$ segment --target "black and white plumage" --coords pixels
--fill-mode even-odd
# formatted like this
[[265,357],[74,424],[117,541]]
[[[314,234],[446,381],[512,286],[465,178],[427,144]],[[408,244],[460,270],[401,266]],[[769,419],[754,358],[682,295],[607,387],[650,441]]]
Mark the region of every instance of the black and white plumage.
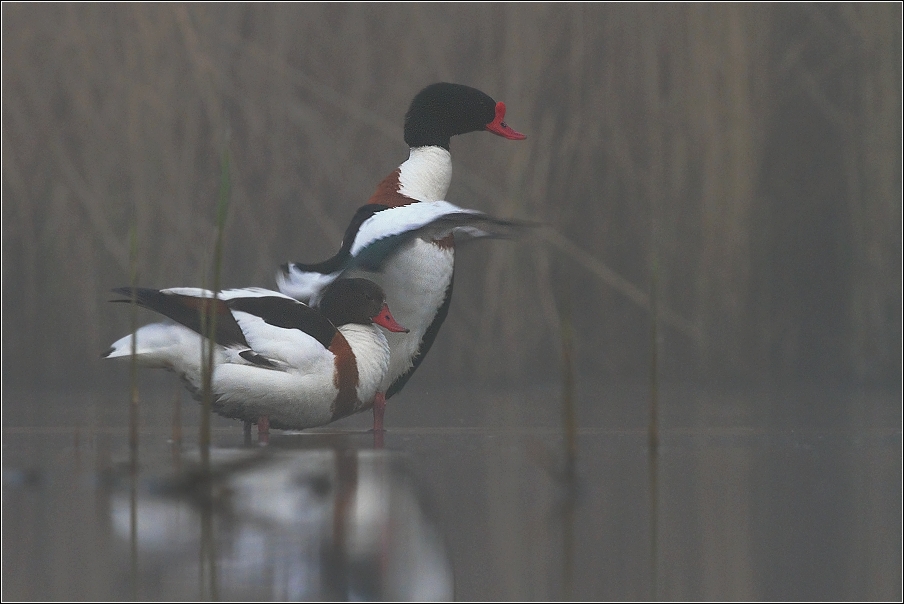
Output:
[[529,225],[529,223],[495,218],[480,211],[462,208],[445,201],[433,201],[394,207],[370,203],[359,208],[346,231],[340,250],[328,260],[315,264],[289,263],[282,266],[277,278],[280,291],[294,298],[316,306],[324,289],[342,275],[353,270],[381,273],[394,256],[418,239],[431,243],[454,234],[458,243],[471,238],[510,237]]
[[[391,365],[380,389],[388,398],[403,387],[429,350],[448,312],[453,284],[455,242],[466,238],[510,235],[519,223],[496,219],[475,210],[468,210],[444,201],[451,182],[452,167],[449,149],[451,136],[485,130],[510,140],[521,140],[526,137],[505,124],[505,106],[477,89],[457,84],[439,83],[428,86],[416,95],[405,118],[404,138],[410,147],[410,157],[380,183],[366,206],[359,209],[347,229],[341,251],[330,260],[315,264],[295,263],[284,265],[277,276],[280,291],[304,300],[316,300],[319,291],[338,276],[364,276],[381,284],[394,313],[411,331],[405,334],[388,334]],[[379,406],[375,404],[375,428],[382,425],[382,416],[377,417]]]
[[[223,416],[254,422],[266,417],[273,428],[300,429],[322,425],[370,407],[388,368],[389,349],[380,325],[391,331],[405,331],[391,316],[381,287],[364,279],[338,279],[324,290],[319,309],[315,309],[279,292],[256,288],[224,290],[214,297],[212,291],[196,288],[134,289],[136,303],[172,319],[175,323],[156,323],[139,328],[136,333],[136,359],[141,365],[171,369],[182,377],[196,395],[202,388],[202,345],[204,320],[216,315],[212,391],[215,411]],[[128,357],[132,354],[132,334],[119,339],[103,356],[107,358]],[[130,287],[113,290],[127,299],[115,300],[129,303],[134,292]]]

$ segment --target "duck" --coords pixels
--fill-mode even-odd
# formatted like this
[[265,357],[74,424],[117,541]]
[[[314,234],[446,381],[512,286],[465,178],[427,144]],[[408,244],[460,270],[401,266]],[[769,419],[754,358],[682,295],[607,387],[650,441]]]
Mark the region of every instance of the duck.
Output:
[[[324,289],[316,309],[280,292],[259,288],[228,289],[215,294],[207,289],[184,287],[160,289],[122,287],[112,290],[125,298],[113,302],[135,302],[168,318],[176,323],[151,323],[134,332],[136,361],[142,366],[168,369],[180,375],[190,392],[200,400],[202,389],[202,340],[209,341],[203,327],[206,313],[215,313],[214,368],[211,381],[212,409],[221,416],[245,421],[247,427],[256,422],[260,434],[267,434],[270,429],[299,430],[323,425],[369,408],[389,366],[389,346],[381,327],[396,334],[408,331],[394,319],[381,286],[361,278],[336,279]],[[103,358],[128,358],[132,355],[133,333],[114,342]]]
[[[368,278],[380,284],[399,321],[409,327],[410,332],[388,334],[390,364],[373,404],[375,431],[382,431],[385,401],[403,389],[432,346],[449,311],[454,279],[454,256],[456,239],[496,234],[465,223],[449,228],[455,222],[482,221],[484,225],[501,226],[505,223],[483,215],[477,219],[471,210],[465,210],[445,201],[452,175],[450,141],[452,136],[479,131],[486,131],[509,140],[523,140],[527,137],[505,123],[506,106],[478,89],[459,84],[441,82],[429,85],[415,96],[405,117],[404,138],[410,149],[409,158],[379,183],[366,205],[356,212],[347,228],[340,252],[330,260],[314,264],[288,263],[281,266],[276,277],[279,291],[303,301],[316,303],[317,294],[338,275]],[[342,253],[347,246],[350,256],[365,249],[377,250],[383,248],[376,263],[363,256],[351,263]],[[405,221],[413,217],[413,224]]]

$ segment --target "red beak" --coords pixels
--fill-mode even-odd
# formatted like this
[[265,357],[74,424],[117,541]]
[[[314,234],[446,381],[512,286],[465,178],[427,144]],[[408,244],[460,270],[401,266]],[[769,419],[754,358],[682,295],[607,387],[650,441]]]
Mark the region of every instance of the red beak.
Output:
[[506,108],[504,102],[497,102],[495,112],[495,116],[494,120],[485,126],[485,129],[499,136],[512,140],[524,140],[526,136],[516,131],[510,127],[503,121],[505,116]]
[[392,332],[403,332],[408,333],[410,330],[399,325],[391,314],[387,304],[384,303],[377,315],[373,317],[372,322],[383,327]]

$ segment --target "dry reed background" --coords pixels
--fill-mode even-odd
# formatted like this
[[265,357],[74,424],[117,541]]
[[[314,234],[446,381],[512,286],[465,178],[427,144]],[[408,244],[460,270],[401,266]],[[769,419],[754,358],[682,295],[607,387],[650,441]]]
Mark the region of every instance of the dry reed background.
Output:
[[660,365],[663,378],[683,380],[823,380],[900,385],[901,353],[901,5],[193,5],[3,4],[3,386],[105,384],[111,370],[97,355],[128,329],[128,313],[107,304],[109,288],[129,283],[129,224],[139,227],[139,283],[156,287],[204,283],[211,264],[221,153],[227,145],[232,159],[232,196],[224,259],[223,286],[273,286],[274,268],[286,260],[317,261],[332,253],[352,212],[408,154],[402,138],[403,115],[413,94],[426,84],[443,80],[471,84],[508,104],[508,122],[529,137],[521,143],[476,133],[454,139],[452,202],[502,215],[542,220],[554,227],[547,241],[482,243],[461,251],[452,313],[417,380],[558,379],[560,313],[568,311],[574,324],[576,355],[581,373],[613,381],[644,381],[650,364],[648,297],[655,273],[662,316]]

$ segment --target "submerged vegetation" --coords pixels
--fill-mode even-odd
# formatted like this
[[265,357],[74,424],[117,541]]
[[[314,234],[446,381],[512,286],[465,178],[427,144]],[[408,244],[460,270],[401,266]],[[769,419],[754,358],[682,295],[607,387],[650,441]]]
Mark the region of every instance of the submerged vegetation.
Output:
[[[275,268],[284,261],[317,261],[334,253],[349,215],[408,154],[402,138],[403,115],[413,94],[427,83],[444,80],[475,85],[508,105],[507,120],[529,138],[516,144],[478,133],[454,139],[452,202],[496,214],[545,221],[552,232],[545,242],[480,244],[461,251],[450,318],[418,379],[555,378],[561,338],[555,291],[570,288],[576,370],[613,379],[647,381],[650,369],[650,307],[657,309],[658,371],[664,379],[819,379],[900,384],[901,306],[901,14],[900,5],[387,5],[3,5],[3,325],[5,383],[27,384],[94,380],[104,372],[95,355],[127,327],[104,303],[110,288],[130,281],[130,225],[138,228],[137,270],[148,288],[204,283],[217,233],[210,219],[211,199],[221,176],[221,132],[230,131],[231,206],[223,237],[223,286],[272,285]],[[650,304],[655,267],[655,306]]]

